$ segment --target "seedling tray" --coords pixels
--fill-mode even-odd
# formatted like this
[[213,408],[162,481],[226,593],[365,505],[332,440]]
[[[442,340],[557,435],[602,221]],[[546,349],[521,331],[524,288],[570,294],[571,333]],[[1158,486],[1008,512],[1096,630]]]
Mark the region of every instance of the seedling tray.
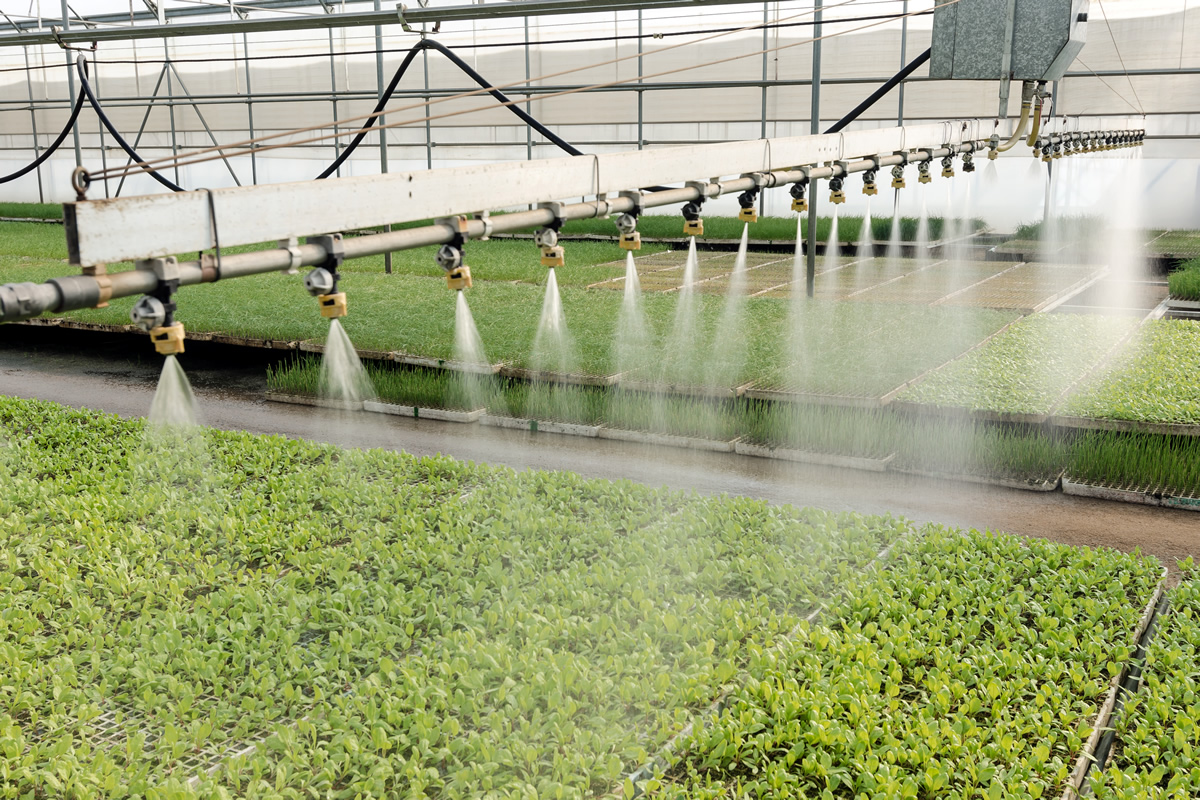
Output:
[[1068,495],[1158,507],[1163,507],[1200,512],[1200,498],[1196,494],[1179,496],[1138,487],[1114,487],[1075,481],[1064,477],[1063,484],[1063,492]]
[[742,455],[800,463],[846,468],[877,472],[884,472],[895,457],[894,453],[882,458],[857,457],[807,451],[788,448],[759,445],[738,441],[735,445],[735,452]]
[[643,443],[653,445],[705,451],[730,453],[734,451],[735,442],[638,431],[632,431],[614,428],[601,427],[598,434],[599,438],[605,439]]
[[365,403],[324,399],[312,396],[294,395],[271,392],[267,392],[266,397],[268,401],[329,409],[351,411],[362,411]]
[[890,471],[898,473],[939,480],[953,481],[1043,493],[1058,491],[1062,479],[1061,475],[1051,480],[1040,482],[1029,482],[1020,480],[974,475],[963,473],[945,473],[902,467],[890,467]]
[[426,419],[460,423],[473,423],[479,420],[485,413],[485,409],[465,410],[454,410],[409,406],[385,403],[374,401],[367,401],[362,404],[364,410],[369,412],[421,419]]
[[587,438],[595,438],[599,436],[600,426],[522,418],[509,417],[500,415],[484,414],[479,421],[484,426],[521,430],[525,430],[536,433],[540,432],[579,436]]

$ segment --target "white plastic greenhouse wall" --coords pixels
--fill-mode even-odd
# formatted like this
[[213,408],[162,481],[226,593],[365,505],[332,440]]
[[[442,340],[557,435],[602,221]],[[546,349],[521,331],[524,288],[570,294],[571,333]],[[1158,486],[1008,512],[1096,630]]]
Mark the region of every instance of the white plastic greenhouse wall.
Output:
[[[495,85],[519,87],[527,81],[542,93],[639,77],[639,59],[589,66],[638,53],[640,23],[643,81],[658,88],[638,92],[636,84],[529,101],[529,112],[586,153],[608,153],[635,148],[642,147],[809,134],[812,0],[649,11],[573,15],[444,23],[435,35]],[[95,54],[94,85],[113,121],[146,158],[169,156],[173,143],[183,152],[212,146],[205,124],[221,144],[249,138],[251,112],[255,137],[369,113],[378,95],[375,29],[369,28],[103,42]],[[1060,213],[1086,213],[1120,195],[1149,197],[1138,213],[1155,227],[1192,227],[1200,216],[1200,2],[1186,0],[1093,0],[1087,45],[1058,89],[1058,115],[1144,115],[1149,140],[1134,170],[1125,169],[1128,153],[1090,157],[1106,165],[1081,170],[1064,162],[1052,201]],[[388,123],[474,109],[482,110],[388,130],[386,154],[389,172],[565,155],[485,95],[421,106],[424,91],[436,97],[476,89],[470,79],[435,51],[417,59],[400,85]],[[820,102],[823,131],[931,43],[932,15],[911,16],[903,59],[901,22],[879,16],[931,10],[934,1],[826,0]],[[0,47],[0,173],[7,174],[34,159],[34,123],[43,149],[66,124],[70,103],[65,54],[57,46]],[[946,182],[956,192],[973,191],[972,212],[1001,227],[1041,217],[1045,200],[1045,168],[1022,146],[981,172],[980,182]],[[220,187],[245,184],[313,179],[336,155],[329,140],[257,154],[187,166],[165,173],[185,187]],[[999,83],[930,81],[923,66],[904,87],[904,122],[997,116]],[[0,187],[2,200],[60,202],[74,199],[69,183],[76,155],[70,136],[60,151],[38,171]],[[79,125],[82,163],[92,169],[125,163],[125,156],[85,107]],[[382,27],[384,84],[420,35],[396,24]],[[341,170],[341,176],[379,173],[382,167],[378,135],[373,133]],[[59,23],[60,0],[13,0],[4,4],[12,21],[45,14],[44,26]],[[893,91],[855,124],[856,128],[897,125],[899,92]],[[84,0],[72,7],[84,15],[129,10],[127,0]],[[145,175],[133,175],[119,188],[122,196],[166,191]],[[928,193],[933,214],[966,202],[948,190]],[[781,191],[767,193],[766,213],[785,216],[791,198]],[[765,20],[780,27],[714,37],[712,31],[758,25]],[[861,213],[866,202],[852,182],[848,212]],[[115,196],[118,180],[93,187],[92,196]],[[734,213],[735,200],[725,197],[713,212]],[[324,13],[314,5],[274,13]],[[1014,86],[1010,115],[1019,111],[1019,85]],[[232,12],[225,6],[208,19],[228,19]],[[345,3],[346,10],[371,9],[372,4]],[[1129,189],[1128,180],[1140,180],[1146,192]],[[464,0],[430,0],[433,8]],[[916,202],[912,192],[901,194],[901,204]],[[167,0],[166,8],[182,7],[184,0]],[[697,178],[712,177],[697,163]],[[163,75],[167,57],[176,71]]]

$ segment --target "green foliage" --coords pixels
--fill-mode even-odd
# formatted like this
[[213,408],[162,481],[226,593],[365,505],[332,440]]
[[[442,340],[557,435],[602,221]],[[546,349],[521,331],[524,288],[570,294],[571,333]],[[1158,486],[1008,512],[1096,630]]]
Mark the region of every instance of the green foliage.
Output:
[[[63,219],[62,204],[17,203],[13,202],[0,202],[0,217],[47,219]],[[62,234],[61,228],[57,230],[58,234]]]
[[1185,582],[1168,593],[1169,613],[1161,620],[1149,647],[1140,692],[1129,697],[1117,722],[1117,740],[1113,759],[1105,770],[1091,776],[1093,795],[1100,800],[1165,800],[1171,798],[1200,796],[1200,749],[1197,744],[1197,731],[1200,727],[1200,677],[1195,669],[1200,656],[1200,577],[1190,559],[1184,564]]
[[1194,259],[1183,265],[1168,276],[1170,296],[1175,299],[1196,301],[1200,301],[1200,259]]
[[903,427],[901,419],[890,411],[857,409],[847,407],[749,401],[744,407],[741,423],[743,439],[752,444],[795,449],[810,452],[873,458],[886,457],[894,451]]
[[1058,797],[1086,740],[1116,670],[1132,653],[1131,633],[1160,575],[1156,561],[1106,550],[1086,550],[1027,539],[930,528],[921,539],[902,542],[886,568],[857,579],[825,613],[822,626],[804,627],[780,650],[761,652],[750,664],[747,677],[713,716],[682,743],[683,757],[656,780],[649,796],[665,798],[782,797],[840,798],[965,797]]
[[969,421],[951,421],[932,418],[915,418],[901,429],[894,466],[903,468],[954,475],[958,474],[997,478],[1039,484],[1056,479],[1061,474],[1069,456],[1068,447],[1046,435],[1040,428],[1026,428],[1018,426],[997,426]]
[[1092,432],[1079,436],[1072,446],[1067,476],[1074,480],[1110,487],[1176,495],[1200,495],[1200,437],[1177,437],[1130,433]]
[[0,398],[0,615],[4,628],[0,706],[0,795],[54,797],[200,796],[204,797],[513,796],[579,797],[605,792],[719,693],[720,689],[910,527],[904,521],[776,507],[746,499],[686,497],[678,493],[533,471],[522,472],[379,451],[346,451],[309,442],[207,430],[168,443],[146,438],[143,424],[33,401]]
[[1046,414],[1053,410],[1063,393],[1096,366],[1116,343],[1136,327],[1137,321],[1129,318],[1098,315],[1061,315],[1037,314],[1022,320],[981,348],[938,371],[904,393],[901,399],[923,403],[1011,413]]
[[1142,329],[1132,350],[1065,405],[1064,412],[1083,416],[1162,423],[1200,424],[1200,322],[1185,320],[1161,320],[1147,323]]

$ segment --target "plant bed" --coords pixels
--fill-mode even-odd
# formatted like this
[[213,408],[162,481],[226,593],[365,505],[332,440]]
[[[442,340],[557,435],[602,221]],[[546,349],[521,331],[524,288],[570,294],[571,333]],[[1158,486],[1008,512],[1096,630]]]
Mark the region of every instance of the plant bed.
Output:
[[1090,777],[1090,791],[1097,800],[1157,800],[1200,796],[1200,756],[1195,745],[1197,676],[1196,665],[1200,657],[1200,583],[1194,561],[1190,558],[1182,564],[1183,582],[1168,593],[1167,610],[1160,618],[1154,635],[1149,644],[1138,692],[1126,698],[1123,710],[1113,726],[1116,733],[1113,752],[1107,764],[1096,765]]
[[211,341],[216,343],[235,346],[277,350],[298,350],[300,342],[286,340],[266,339],[244,336],[236,336],[223,333],[211,333]]
[[880,396],[828,394],[772,388],[756,388],[752,385],[744,391],[744,396],[748,398],[783,403],[795,403],[801,405],[820,405],[860,409],[879,409],[889,404]]
[[525,430],[536,433],[541,432],[594,438],[598,437],[601,427],[597,425],[587,425],[554,421],[511,417],[486,413],[479,420],[483,426],[504,428],[518,430]]
[[1161,579],[1161,564],[1107,550],[1084,550],[1032,540],[931,528],[920,538],[904,541],[889,558],[887,569],[857,579],[816,625],[804,627],[780,653],[765,653],[749,668],[749,677],[708,721],[683,742],[676,762],[641,785],[650,797],[701,799],[740,796],[851,797],[1050,797],[1062,793],[1100,718],[1111,682],[1134,651],[1128,639]]
[[390,355],[392,361],[405,365],[435,369],[442,369],[473,374],[499,374],[504,364],[492,364],[484,365],[459,362],[453,360],[411,355],[393,351]]
[[856,457],[799,450],[783,447],[774,447],[737,441],[734,448],[735,452],[742,455],[773,459],[793,462],[878,472],[887,471],[889,465],[894,458],[894,454],[879,458]]
[[1064,494],[1082,497],[1151,506],[1173,508],[1181,510],[1200,511],[1200,496],[1176,496],[1159,490],[1147,489],[1139,486],[1117,487],[1095,484],[1064,477],[1062,485]]
[[600,427],[598,438],[678,448],[725,453],[733,452],[735,445],[734,441],[724,441],[662,433],[615,428],[607,426]]
[[479,421],[486,409],[462,410],[409,406],[372,401],[364,401],[362,405],[363,410],[371,412],[397,416],[461,423],[473,423]]
[[1104,431],[1130,433],[1138,433],[1171,436],[1200,437],[1200,424],[1177,424],[1161,423],[1132,420],[1055,415],[1047,419],[1052,426],[1065,430]]
[[896,400],[891,403],[891,409],[900,414],[948,420],[990,422],[1006,424],[1035,425],[1042,425],[1050,419],[1049,414],[1036,414],[1013,412],[1002,412],[983,409],[971,409],[960,406],[951,406],[903,400]]
[[1067,476],[1073,484],[1087,484],[1093,487],[1104,487],[1104,491],[1115,491],[1143,496],[1148,499],[1129,501],[1157,504],[1160,497],[1192,498],[1200,496],[1200,439],[1193,437],[1165,436],[1137,433],[1093,432],[1077,434],[1070,446]]
[[948,420],[931,417],[914,417],[900,429],[896,442],[897,454],[889,469],[896,471],[1025,489],[1052,490],[1070,457],[1069,445],[1050,437],[1039,427],[1001,426],[969,420]]
[[[199,429],[189,452],[148,442],[144,423],[0,397],[0,473],[2,479],[0,546],[5,614],[5,680],[22,688],[0,711],[0,757],[4,787],[17,796],[92,797],[118,791],[145,796],[192,791],[200,797],[300,796],[310,792],[381,797],[595,796],[642,762],[807,617],[913,525],[902,520],[781,507],[742,498],[707,498],[560,473],[510,470],[391,452],[346,450],[305,441]],[[90,746],[78,726],[113,714],[113,746]]]

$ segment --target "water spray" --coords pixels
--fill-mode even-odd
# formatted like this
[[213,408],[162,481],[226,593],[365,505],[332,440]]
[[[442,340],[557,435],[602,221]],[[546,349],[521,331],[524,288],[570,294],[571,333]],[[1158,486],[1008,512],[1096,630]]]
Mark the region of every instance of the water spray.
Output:
[[158,353],[168,356],[184,353],[184,326],[173,318],[177,307],[174,298],[180,284],[180,271],[177,259],[173,257],[155,258],[137,262],[136,268],[153,272],[159,281],[157,287],[138,301],[130,312],[132,323],[149,333]]
[[338,270],[345,257],[343,242],[341,233],[318,237],[310,237],[309,243],[321,246],[327,255],[325,261],[313,269],[305,278],[305,288],[313,296],[317,298],[321,316],[328,319],[337,319],[347,315],[347,301],[345,293],[337,291],[341,276]]
[[438,220],[438,224],[448,227],[455,232],[451,241],[442,245],[437,252],[435,259],[437,263],[447,274],[447,287],[453,291],[460,291],[473,287],[470,269],[464,263],[464,251],[468,221],[466,215],[449,218]]

